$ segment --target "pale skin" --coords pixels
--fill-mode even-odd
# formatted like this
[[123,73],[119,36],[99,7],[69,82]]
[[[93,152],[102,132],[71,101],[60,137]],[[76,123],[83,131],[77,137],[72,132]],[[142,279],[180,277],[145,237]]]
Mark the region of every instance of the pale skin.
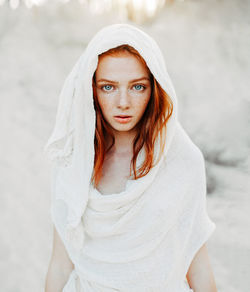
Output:
[[[140,61],[132,55],[125,52],[118,56],[105,56],[100,59],[98,65],[96,72],[96,85],[98,101],[100,105],[103,115],[113,132],[115,139],[115,144],[105,157],[103,168],[103,174],[98,184],[97,189],[104,195],[123,191],[130,172],[130,163],[133,152],[132,146],[133,140],[136,134],[136,125],[141,118],[145,110],[151,95],[151,87],[149,79],[149,73]],[[45,292],[61,292],[74,266],[70,259],[60,238],[55,228],[54,229],[53,249],[49,266],[46,278],[46,283]],[[216,286],[206,244],[204,244],[196,254],[191,263],[186,276],[189,286],[196,292],[217,292]],[[119,122],[113,117],[122,114],[128,115],[132,117],[130,121],[126,123]]]

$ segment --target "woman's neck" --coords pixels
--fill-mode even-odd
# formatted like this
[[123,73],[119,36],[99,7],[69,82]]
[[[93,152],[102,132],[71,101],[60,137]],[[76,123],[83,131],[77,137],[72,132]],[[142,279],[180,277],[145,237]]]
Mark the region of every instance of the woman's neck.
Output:
[[132,154],[133,152],[133,142],[136,135],[136,131],[134,130],[132,131],[126,132],[118,131],[114,131],[113,135],[114,133],[115,142],[112,148],[112,152],[117,155]]

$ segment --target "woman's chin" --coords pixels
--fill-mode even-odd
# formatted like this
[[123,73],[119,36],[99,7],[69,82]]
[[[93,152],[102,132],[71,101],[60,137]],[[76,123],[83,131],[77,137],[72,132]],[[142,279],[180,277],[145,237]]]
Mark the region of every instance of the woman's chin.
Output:
[[117,132],[129,132],[134,130],[135,126],[136,125],[128,124],[124,124],[116,125],[118,124],[114,125],[115,124],[111,125],[112,129]]

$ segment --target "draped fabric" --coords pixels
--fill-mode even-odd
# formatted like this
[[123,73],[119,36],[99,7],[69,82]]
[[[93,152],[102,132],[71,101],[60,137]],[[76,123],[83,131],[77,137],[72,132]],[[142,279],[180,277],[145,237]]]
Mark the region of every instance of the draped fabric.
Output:
[[[192,291],[186,281],[186,274],[192,260],[199,249],[208,239],[216,227],[214,222],[208,216],[206,206],[206,175],[203,155],[199,148],[194,144],[178,121],[177,112],[177,98],[160,49],[156,42],[147,34],[134,26],[126,24],[115,24],[102,29],[92,39],[65,81],[60,95],[55,127],[45,147],[45,151],[53,162],[51,169],[51,214],[53,222],[75,267],[64,287],[63,292],[110,292],[114,291],[129,292],[177,292]],[[124,192],[102,195],[90,182],[93,169],[94,151],[95,113],[93,102],[92,78],[98,63],[98,54],[122,44],[128,44],[134,47],[143,57],[153,75],[170,97],[173,103],[173,113],[168,121],[165,135],[166,143],[162,157],[147,175],[136,180],[128,179]],[[144,156],[142,151],[137,161],[137,167],[142,163]],[[156,140],[155,157],[159,154],[159,140]]]

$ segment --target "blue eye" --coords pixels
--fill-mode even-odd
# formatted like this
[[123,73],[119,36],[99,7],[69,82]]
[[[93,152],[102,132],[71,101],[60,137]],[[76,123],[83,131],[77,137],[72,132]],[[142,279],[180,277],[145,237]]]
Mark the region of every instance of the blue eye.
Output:
[[109,91],[114,87],[110,85],[106,85],[101,88],[104,89],[105,91]]
[[138,85],[134,85],[134,87],[137,91],[141,91],[141,90],[145,89],[145,86],[144,86],[140,84],[136,84]]

